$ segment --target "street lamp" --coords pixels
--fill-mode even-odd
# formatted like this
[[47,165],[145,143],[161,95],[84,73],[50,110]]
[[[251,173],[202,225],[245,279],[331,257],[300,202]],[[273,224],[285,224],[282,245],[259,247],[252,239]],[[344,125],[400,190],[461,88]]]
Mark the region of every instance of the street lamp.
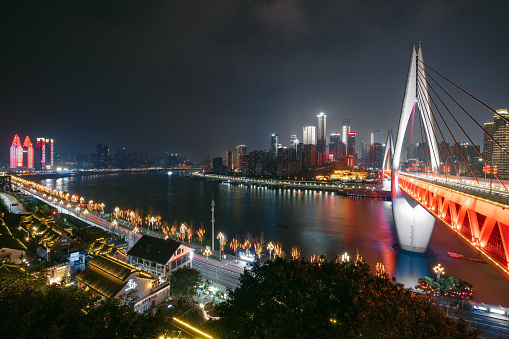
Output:
[[432,269],[434,270],[434,271],[437,275],[437,283],[440,278],[440,275],[445,273],[443,268],[440,263]]
[[182,237],[183,242],[185,238],[185,233],[187,228],[184,223],[182,223],[180,228],[180,232]]
[[274,248],[274,246],[272,242],[269,242],[268,246],[267,247],[268,251],[269,249],[269,260],[271,260],[271,255],[272,251]]
[[136,226],[133,230],[133,247],[135,243],[136,234],[140,231],[139,230]]
[[223,248],[223,244],[224,234],[221,232],[219,232],[217,236],[217,240],[218,238],[220,242],[220,254],[219,252],[220,256],[219,255],[221,261],[222,256],[221,255]]
[[[208,257],[212,254],[212,252],[208,246],[204,251],[203,254],[204,255],[207,257],[207,261],[208,261]],[[206,265],[206,279],[208,282],[208,265]]]
[[154,224],[155,220],[156,222],[156,218],[152,216],[149,221],[151,223],[152,229],[152,233],[154,228],[154,226],[153,228]]

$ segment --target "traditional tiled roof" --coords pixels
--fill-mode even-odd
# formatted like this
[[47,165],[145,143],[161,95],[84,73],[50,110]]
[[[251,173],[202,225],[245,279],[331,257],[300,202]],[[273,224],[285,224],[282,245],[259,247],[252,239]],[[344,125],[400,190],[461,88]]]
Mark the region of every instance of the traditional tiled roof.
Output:
[[114,297],[119,293],[129,277],[134,273],[138,273],[138,277],[151,279],[151,275],[134,266],[133,266],[107,255],[99,255],[89,260],[89,266],[83,271],[77,275],[77,279],[102,295],[109,298]]
[[21,273],[25,271],[22,267],[18,265],[8,264],[3,264],[1,265],[0,266],[0,275],[17,274]]
[[13,236],[8,236],[0,235],[0,248],[5,248],[19,250],[25,251],[27,249],[25,245],[19,240],[16,238],[11,237]]
[[159,263],[162,264],[166,264],[181,244],[171,239],[162,239],[144,235],[128,252],[128,255]]

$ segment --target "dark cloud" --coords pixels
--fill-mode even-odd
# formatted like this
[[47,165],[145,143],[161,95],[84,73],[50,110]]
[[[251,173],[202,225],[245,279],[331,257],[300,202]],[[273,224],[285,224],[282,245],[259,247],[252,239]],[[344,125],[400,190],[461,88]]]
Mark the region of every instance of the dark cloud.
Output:
[[2,2],[0,10],[3,50],[0,78],[2,85],[0,140],[7,148],[16,129],[23,134],[51,136],[57,140],[57,150],[92,151],[97,142],[108,143],[112,149],[122,146],[153,154],[167,150],[189,155],[194,160],[200,160],[208,154],[220,155],[242,143],[253,149],[267,148],[271,132],[279,133],[284,144],[288,143],[290,134],[302,134],[302,126],[316,123],[316,114],[324,110],[328,115],[328,132],[338,131],[342,119],[349,118],[360,139],[367,139],[370,131],[396,129],[403,93],[410,49],[413,43],[422,41],[427,62],[496,107],[507,107],[507,41],[505,35],[504,5],[500,2],[480,3],[472,1],[427,1],[421,2],[393,1],[233,1],[90,2]]

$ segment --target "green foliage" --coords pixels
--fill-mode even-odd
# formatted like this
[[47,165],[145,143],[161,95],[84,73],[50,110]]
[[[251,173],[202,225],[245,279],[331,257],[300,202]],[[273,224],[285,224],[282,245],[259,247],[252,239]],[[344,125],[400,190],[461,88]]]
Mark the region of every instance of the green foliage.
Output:
[[191,298],[196,294],[195,286],[199,284],[201,278],[201,274],[197,269],[188,267],[182,267],[172,272],[170,276],[171,294]]
[[29,275],[14,277],[0,280],[0,313],[2,317],[0,324],[0,332],[4,338],[95,338],[99,337],[110,338],[155,337],[164,332],[163,328],[165,321],[159,313],[154,314],[150,312],[140,315],[134,312],[132,304],[121,304],[118,299],[101,300],[80,289],[53,285],[47,286],[43,284],[41,280]]
[[462,299],[467,300],[474,299],[473,292],[473,288],[471,284],[467,282],[454,277],[444,278],[440,278],[438,282],[427,276],[418,279],[418,286],[416,286],[426,293],[435,296],[440,295],[457,299]]
[[456,322],[446,316],[437,308],[386,276],[378,277],[372,274],[368,265],[359,261],[355,263],[346,262],[324,261],[321,265],[303,261],[288,261],[279,258],[265,264],[255,263],[250,271],[246,271],[241,277],[239,286],[233,291],[229,292],[231,299],[217,306],[220,319],[210,324],[214,337],[231,338],[349,338],[357,337],[378,338],[478,338],[478,331],[473,331],[465,321]]

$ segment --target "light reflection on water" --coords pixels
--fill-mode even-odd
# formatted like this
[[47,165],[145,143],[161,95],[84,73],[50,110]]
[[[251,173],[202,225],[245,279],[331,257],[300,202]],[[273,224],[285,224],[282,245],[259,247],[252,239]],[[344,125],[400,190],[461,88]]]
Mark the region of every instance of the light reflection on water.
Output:
[[[271,189],[254,186],[237,186],[189,179],[178,175],[156,174],[126,174],[107,174],[42,180],[41,183],[56,189],[78,194],[88,200],[105,202],[107,212],[117,207],[153,211],[170,223],[174,221],[187,222],[193,221],[196,229],[202,223],[207,229],[206,237],[210,239],[211,225],[211,202],[213,194],[215,201],[215,231],[225,233],[229,239],[243,235],[247,230],[257,237],[263,231],[266,241],[282,241],[285,253],[289,255],[292,246],[298,246],[306,259],[313,254],[324,254],[328,259],[346,252],[354,259],[357,253],[373,268],[379,261],[385,265],[386,272],[408,287],[416,286],[418,278],[426,275],[434,277],[431,269],[439,260],[450,274],[473,283],[474,287],[496,286],[504,291],[503,295],[493,293],[493,288],[475,292],[484,302],[499,301],[509,306],[509,289],[506,281],[487,265],[464,260],[453,259],[447,255],[447,250],[476,257],[465,245],[437,223],[429,246],[436,255],[426,257],[397,251],[391,247],[396,239],[393,226],[390,202],[378,200],[349,198],[333,194],[301,190]],[[288,225],[287,229],[277,225]]]

